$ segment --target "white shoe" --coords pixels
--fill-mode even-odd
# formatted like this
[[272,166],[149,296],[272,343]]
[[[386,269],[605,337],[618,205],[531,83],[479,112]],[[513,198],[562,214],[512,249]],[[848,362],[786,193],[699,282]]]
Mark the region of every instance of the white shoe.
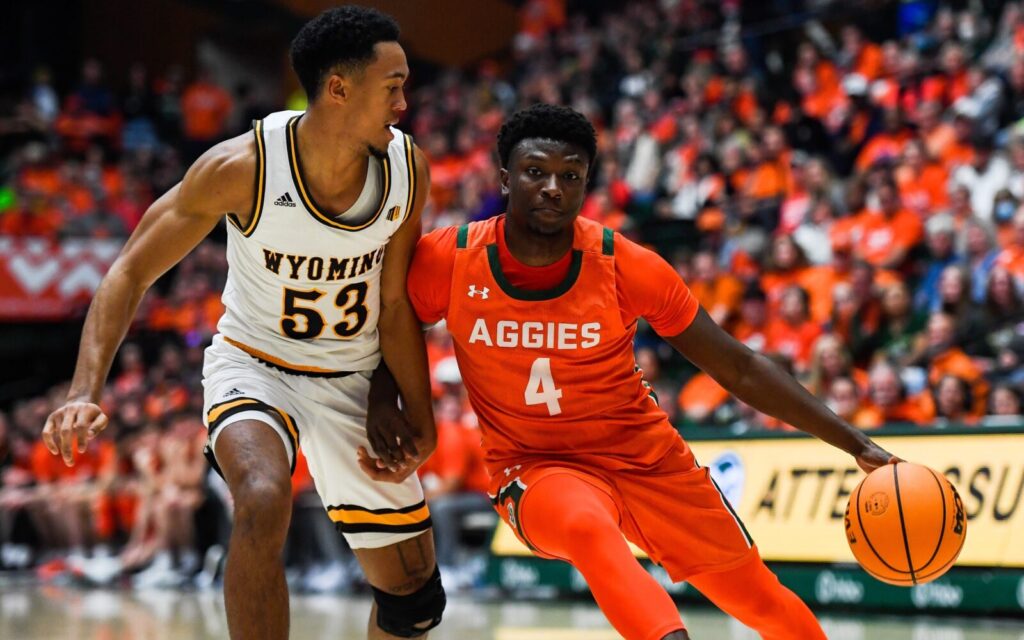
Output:
[[159,552],[148,568],[134,576],[131,584],[138,589],[155,589],[174,588],[180,585],[182,580],[180,575],[174,570],[170,555],[166,552]]
[[324,566],[319,566],[312,569],[302,581],[303,589],[313,593],[336,593],[344,590],[350,585],[350,577],[341,562],[336,561]]
[[115,556],[101,556],[89,559],[82,563],[79,575],[93,584],[97,586],[107,586],[113,583],[122,573],[122,564],[120,559]]
[[204,590],[212,589],[216,582],[218,575],[221,561],[224,557],[225,551],[223,547],[219,545],[213,545],[207,549],[204,557],[201,571],[194,577],[194,583],[197,589]]

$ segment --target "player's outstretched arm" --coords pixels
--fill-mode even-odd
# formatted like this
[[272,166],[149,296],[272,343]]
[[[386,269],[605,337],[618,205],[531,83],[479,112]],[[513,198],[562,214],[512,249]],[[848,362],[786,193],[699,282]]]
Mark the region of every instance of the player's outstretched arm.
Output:
[[[432,408],[428,366],[422,328],[409,300],[406,288],[407,273],[416,244],[421,234],[421,216],[430,188],[428,162],[417,147],[414,151],[417,170],[413,209],[402,226],[389,241],[384,260],[381,282],[381,310],[378,325],[383,360],[397,383],[411,427],[413,443],[397,432],[383,432],[378,429],[384,425],[401,426],[396,421],[367,423],[368,435],[377,456],[394,461],[396,455],[404,455],[405,465],[399,470],[381,469],[373,464],[363,464],[363,470],[379,480],[400,481],[413,472],[435,450],[437,437]],[[361,454],[361,460],[370,458]]]
[[690,326],[678,335],[665,339],[684,356],[707,373],[732,394],[755,409],[779,419],[819,438],[855,456],[860,466],[867,472],[897,459],[874,443],[867,435],[843,421],[789,375],[763,355],[752,351],[719,327],[704,310],[700,309]]
[[128,329],[143,296],[152,283],[178,262],[210,232],[225,213],[236,212],[248,217],[252,205],[255,164],[255,144],[250,134],[220,143],[200,157],[179,183],[151,205],[99,286],[86,317],[75,371],[65,404],[49,415],[42,432],[43,442],[53,454],[60,454],[69,467],[73,464],[73,442],[82,453],[88,442],[106,427],[107,419],[97,404],[114,356]]

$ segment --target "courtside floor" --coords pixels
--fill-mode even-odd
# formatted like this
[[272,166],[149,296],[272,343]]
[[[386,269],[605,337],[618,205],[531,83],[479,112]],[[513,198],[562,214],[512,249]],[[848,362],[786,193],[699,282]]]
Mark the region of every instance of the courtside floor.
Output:
[[[220,594],[164,591],[143,592],[82,590],[61,587],[7,586],[0,588],[0,640],[208,640],[228,638]],[[609,627],[596,607],[586,602],[480,602],[461,596],[451,598],[442,626],[430,634],[430,640],[612,640],[620,638]],[[1024,622],[931,618],[871,618],[822,615],[823,624],[831,640],[1024,640]],[[370,602],[366,597],[316,596],[292,596],[291,638],[301,640],[363,640]],[[714,610],[685,606],[684,615],[695,640],[758,640],[756,635]]]

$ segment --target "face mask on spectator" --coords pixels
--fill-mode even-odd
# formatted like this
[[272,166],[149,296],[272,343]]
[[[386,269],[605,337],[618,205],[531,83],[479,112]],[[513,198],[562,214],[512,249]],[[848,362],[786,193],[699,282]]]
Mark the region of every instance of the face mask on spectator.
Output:
[[993,216],[996,222],[1000,224],[1009,222],[1012,218],[1015,212],[1016,208],[1013,202],[1009,200],[1004,200],[996,203],[993,212]]

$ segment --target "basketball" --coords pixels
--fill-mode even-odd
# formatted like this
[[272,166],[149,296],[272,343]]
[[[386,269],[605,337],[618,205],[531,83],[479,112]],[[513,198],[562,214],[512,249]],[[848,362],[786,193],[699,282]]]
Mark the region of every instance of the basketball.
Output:
[[845,524],[848,543],[856,559],[863,569],[880,581],[899,586],[909,586],[930,582],[943,575],[954,564],[964,545],[967,525],[960,496],[944,476],[925,466],[901,462],[880,467],[864,478],[851,495],[846,512]]

